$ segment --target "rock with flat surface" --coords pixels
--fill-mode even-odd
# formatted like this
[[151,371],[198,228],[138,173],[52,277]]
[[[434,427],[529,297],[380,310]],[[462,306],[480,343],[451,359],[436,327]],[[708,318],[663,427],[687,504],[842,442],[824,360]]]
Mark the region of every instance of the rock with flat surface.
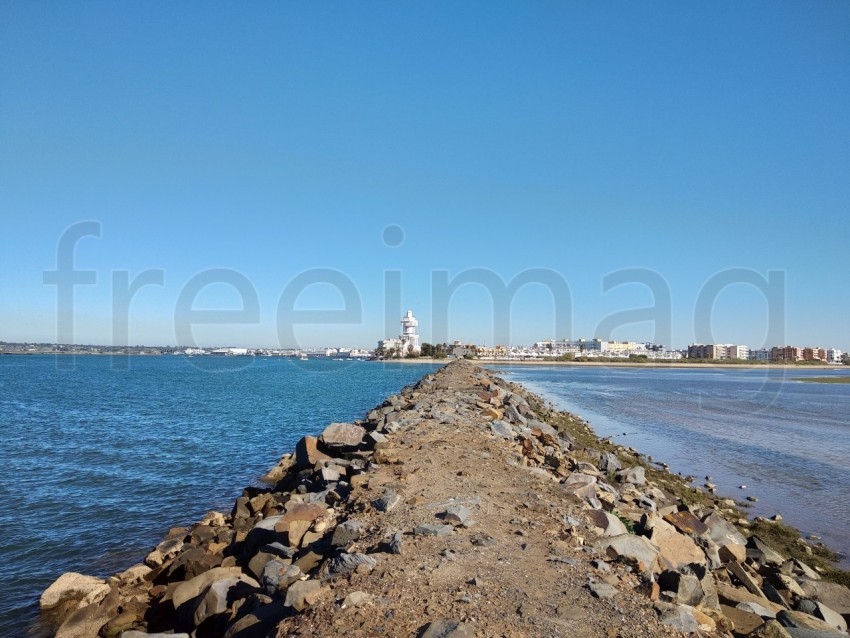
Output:
[[703,523],[707,526],[708,530],[706,536],[719,546],[730,544],[745,546],[747,541],[745,537],[738,531],[736,527],[720,514],[714,512],[703,519]]
[[[847,633],[830,623],[821,619],[802,612],[789,610],[783,610],[777,614],[776,620],[785,627],[791,630],[798,629],[812,630],[823,632],[834,632]],[[793,635],[794,631],[788,631]]]
[[615,472],[622,469],[622,465],[618,457],[612,453],[603,453],[599,461],[598,466],[599,470],[603,472]]
[[734,624],[735,630],[735,634],[739,636],[748,634],[753,631],[764,623],[764,618],[760,615],[731,605],[721,604],[719,609],[723,615]]
[[641,571],[657,571],[657,559],[660,549],[645,537],[626,534],[617,536],[604,537],[595,544],[596,548],[611,558],[638,565]]
[[620,482],[629,484],[638,485],[638,486],[646,484],[645,471],[642,466],[634,466],[617,472],[617,477]]
[[208,587],[202,596],[195,610],[193,618],[195,626],[199,626],[209,618],[225,612],[233,601],[244,597],[259,588],[259,583],[245,574],[217,580]]
[[474,630],[471,625],[449,619],[442,619],[430,623],[419,638],[474,638],[475,634]]
[[610,598],[616,595],[618,592],[617,588],[610,584],[603,582],[592,582],[587,585],[588,589],[594,597],[602,599]]
[[341,576],[346,576],[359,569],[364,568],[370,571],[377,565],[376,559],[366,554],[360,553],[354,553],[350,554],[344,553],[331,559],[323,566],[322,573],[322,580],[329,580]]
[[662,624],[670,626],[684,633],[692,633],[696,632],[700,629],[700,625],[695,616],[693,608],[688,606],[657,602],[655,605],[660,615],[660,620]]
[[455,528],[451,525],[423,524],[414,528],[414,534],[424,536],[432,535],[435,536],[444,536],[451,535]]
[[764,541],[757,536],[751,536],[747,542],[747,557],[760,564],[779,567],[787,560]]
[[208,587],[218,580],[222,580],[238,576],[242,573],[240,567],[216,567],[205,572],[187,581],[180,583],[175,589],[172,595],[173,608],[177,609],[185,603],[197,597]]
[[75,611],[64,621],[55,634],[55,638],[96,638],[104,625],[119,612],[120,594],[118,588],[112,588],[108,594],[99,602],[87,605]]
[[516,434],[512,426],[507,422],[500,420],[495,420],[490,423],[490,429],[495,436],[508,440],[514,440]]
[[381,512],[388,512],[393,510],[402,500],[400,495],[392,489],[387,488],[383,492],[373,503],[376,509]]
[[589,510],[587,514],[590,521],[594,526],[602,530],[602,536],[615,536],[627,534],[628,530],[622,521],[614,515],[602,510]]
[[567,492],[574,495],[579,498],[589,502],[592,499],[596,500],[596,487],[597,481],[596,477],[585,474],[575,472],[566,478],[562,485],[563,489]]
[[447,507],[443,515],[443,520],[447,523],[458,526],[463,525],[469,520],[472,513],[471,510],[460,504]]
[[681,533],[693,536],[701,536],[707,534],[709,530],[708,526],[690,512],[686,510],[668,514],[664,516],[664,520],[671,524]]
[[102,592],[104,598],[110,588],[103,579],[72,572],[68,572],[63,574],[46,589],[41,595],[39,602],[41,609],[46,610],[54,608],[62,604],[72,604],[80,601],[96,592]]
[[648,517],[652,520],[650,539],[660,550],[658,562],[661,569],[676,570],[693,563],[704,564],[706,560],[704,553],[691,537],[679,532],[671,524],[653,514]]
[[326,446],[332,448],[350,448],[360,446],[363,442],[366,432],[365,428],[351,423],[332,423],[325,428],[320,437],[320,441]]
[[800,578],[798,582],[805,596],[819,602],[822,602],[831,609],[842,615],[850,615],[850,589],[840,584],[819,580]]
[[748,638],[793,638],[791,634],[775,620],[769,620],[748,634]]
[[306,609],[310,606],[315,603],[316,597],[321,590],[321,583],[317,580],[312,579],[310,580],[298,581],[294,583],[288,588],[284,602],[285,607],[291,607],[300,612]]
[[332,460],[332,457],[318,450],[316,437],[308,436],[304,436],[296,445],[296,451],[295,456],[296,466],[300,468],[311,468],[318,462],[324,460]]

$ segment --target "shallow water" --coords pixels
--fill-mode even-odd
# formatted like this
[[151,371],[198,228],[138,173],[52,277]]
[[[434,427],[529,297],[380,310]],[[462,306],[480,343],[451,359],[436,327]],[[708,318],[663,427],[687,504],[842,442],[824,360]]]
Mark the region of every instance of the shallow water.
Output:
[[596,433],[670,464],[671,471],[696,476],[698,486],[710,475],[720,494],[742,500],[751,494],[759,499],[750,509],[751,516],[781,514],[786,522],[807,534],[818,535],[831,547],[845,555],[842,566],[850,568],[850,528],[845,524],[850,517],[850,384],[805,383],[794,378],[850,375],[850,370],[842,367],[830,371],[801,369],[685,368],[541,367],[499,365],[509,380],[519,382],[561,408],[589,420]]
[[436,367],[428,364],[386,365],[371,362],[295,361],[278,358],[202,357],[0,356],[0,536],[0,563],[4,577],[4,595],[0,601],[0,636],[22,636],[37,616],[37,597],[61,572],[72,571],[107,576],[140,561],[171,526],[191,524],[213,508],[228,512],[242,488],[256,483],[302,435],[319,433],[328,422],[359,419],[376,404]]

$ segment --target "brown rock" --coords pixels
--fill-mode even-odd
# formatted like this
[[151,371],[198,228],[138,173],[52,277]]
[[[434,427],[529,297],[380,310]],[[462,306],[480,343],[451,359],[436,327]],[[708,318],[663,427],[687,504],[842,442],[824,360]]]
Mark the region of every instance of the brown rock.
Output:
[[733,543],[729,543],[720,547],[718,553],[720,560],[724,563],[734,562],[743,563],[746,559],[746,546]]
[[727,619],[733,623],[734,629],[735,636],[745,636],[763,624],[763,618],[756,614],[738,609],[732,606],[721,604],[720,610]]
[[304,436],[296,445],[296,465],[300,468],[311,468],[318,462],[322,460],[332,460],[332,457],[328,456],[317,449],[317,438],[310,436]]
[[782,625],[775,620],[771,619],[764,623],[753,631],[748,636],[752,638],[792,638],[791,634],[788,633]]
[[288,533],[290,530],[290,523],[297,521],[303,521],[308,523],[307,530],[312,522],[322,517],[325,513],[325,508],[318,504],[314,503],[296,503],[290,507],[286,513],[275,523],[275,531],[279,533]]
[[295,548],[299,547],[304,536],[311,526],[311,522],[304,520],[294,520],[289,523],[288,530],[288,538],[289,546]]
[[55,638],[96,638],[101,628],[113,617],[117,614],[120,600],[120,593],[118,588],[113,588],[101,602],[88,605],[76,611],[67,618],[56,632]]
[[690,512],[685,510],[672,513],[664,516],[664,520],[671,524],[680,532],[684,534],[701,536],[709,532],[708,526]]

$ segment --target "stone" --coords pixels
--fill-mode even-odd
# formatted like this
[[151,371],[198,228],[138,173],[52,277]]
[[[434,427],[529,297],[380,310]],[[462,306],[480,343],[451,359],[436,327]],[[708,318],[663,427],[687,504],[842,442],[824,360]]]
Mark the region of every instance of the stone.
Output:
[[641,571],[657,571],[657,559],[660,549],[647,538],[628,534],[618,536],[604,537],[596,542],[596,548],[611,558],[637,565]]
[[320,437],[320,440],[325,446],[333,448],[346,448],[357,447],[361,445],[366,434],[365,428],[351,423],[332,423],[325,428]]
[[504,415],[504,411],[500,409],[496,408],[492,406],[489,406],[483,409],[482,413],[485,418],[489,418],[493,419],[498,420],[502,419]]
[[296,445],[296,453],[295,458],[297,467],[302,469],[307,468],[312,468],[318,462],[324,460],[329,461],[333,458],[318,450],[316,437],[309,436],[305,436],[300,439]]
[[597,481],[596,477],[576,472],[566,478],[562,485],[563,489],[567,492],[574,495],[579,498],[589,502],[591,499],[596,500],[596,485]]
[[372,503],[379,512],[388,512],[393,510],[402,500],[401,496],[396,492],[388,488],[383,491],[383,493]]
[[321,584],[318,580],[312,579],[310,580],[304,580],[295,582],[288,588],[284,602],[284,606],[293,608],[299,612],[303,611],[313,604],[310,600],[314,600],[315,595],[319,593],[321,589]]
[[714,512],[703,519],[703,523],[708,527],[707,537],[721,547],[728,544],[746,546],[746,538],[738,531],[736,527],[720,514]]
[[361,568],[364,568],[370,571],[377,565],[377,560],[371,556],[361,553],[344,553],[327,561],[322,569],[322,580],[325,581],[341,576],[346,576]]
[[645,471],[642,466],[635,466],[619,471],[616,476],[620,482],[641,486],[646,484]]
[[757,536],[751,536],[747,542],[747,557],[760,564],[775,566],[781,566],[785,562],[785,558],[782,556],[761,539]]
[[776,612],[769,609],[758,603],[752,602],[742,602],[737,605],[736,608],[747,612],[755,614],[765,619],[772,619],[776,618]]
[[242,574],[240,567],[215,567],[195,577],[188,581],[181,582],[174,590],[172,597],[172,602],[175,610],[185,603],[196,598],[208,587],[218,580],[222,580],[238,576]]
[[697,632],[700,628],[699,624],[693,612],[693,608],[685,605],[679,605],[656,602],[655,607],[659,611],[660,615],[659,619],[662,624],[670,626],[684,633],[692,633]]
[[668,592],[673,594],[677,603],[693,606],[699,605],[705,595],[699,578],[690,568],[686,567],[678,571],[666,570],[660,574],[658,581],[660,587],[663,592]]
[[647,515],[651,523],[651,542],[659,547],[658,563],[661,569],[675,570],[693,563],[700,564],[705,564],[705,554],[692,538],[678,532],[673,526],[654,514]]
[[814,616],[821,619],[830,625],[842,631],[847,631],[847,623],[842,615],[831,609],[821,602],[816,602]]
[[336,547],[344,547],[350,543],[360,539],[363,529],[363,523],[353,520],[348,520],[339,524],[335,529],[331,539],[331,544]]
[[516,433],[510,424],[504,421],[499,420],[495,420],[490,423],[490,429],[495,436],[508,440],[514,440]]
[[132,630],[121,633],[120,638],[190,638],[189,633],[148,633],[141,631]]
[[589,519],[594,526],[602,530],[602,536],[615,536],[628,534],[628,530],[623,522],[617,517],[609,513],[602,510],[589,510],[587,513]]
[[305,575],[298,566],[285,564],[277,560],[270,560],[264,567],[260,581],[266,593],[272,596],[281,591],[283,591],[293,583],[301,579]]
[[103,579],[72,572],[65,572],[40,595],[39,604],[41,609],[46,610],[54,608],[60,605],[72,604],[80,601],[96,592],[102,593],[102,598],[106,596],[110,588]]
[[622,469],[622,465],[618,457],[612,453],[603,453],[597,466],[601,472],[615,472]]
[[447,536],[452,534],[454,529],[455,528],[451,525],[423,524],[414,528],[414,534],[419,535]]
[[840,614],[845,615],[850,615],[850,589],[840,584],[821,580],[816,580],[805,578],[800,578],[798,582],[805,596],[819,602],[823,603],[831,609]]
[[288,508],[286,513],[280,516],[274,524],[274,530],[279,533],[289,533],[291,523],[295,521],[303,521],[308,523],[308,527],[314,521],[324,516],[326,510],[323,506],[316,503],[297,503]]
[[67,617],[56,632],[55,638],[95,638],[99,633],[101,628],[113,617],[117,615],[120,601],[120,593],[118,588],[112,588],[108,594],[101,601],[89,604],[77,610]]
[[781,624],[774,620],[769,620],[748,634],[749,637],[754,638],[793,638]]
[[372,600],[372,596],[366,592],[356,591],[348,594],[343,601],[343,607],[357,607],[368,603]]
[[195,609],[193,618],[196,628],[210,618],[227,611],[229,605],[236,599],[243,598],[260,587],[258,582],[243,573],[229,578],[216,580],[206,590]]
[[617,588],[610,584],[603,582],[592,582],[587,585],[588,589],[594,597],[602,599],[610,598],[617,594],[618,592]]
[[762,591],[759,584],[751,574],[741,565],[735,562],[732,562],[727,565],[727,571],[738,579],[739,582],[751,593],[761,598],[767,598]]
[[475,633],[473,627],[469,624],[448,619],[440,619],[429,624],[419,638],[475,638]]
[[371,444],[385,443],[390,439],[382,433],[375,431],[368,433],[367,438]]
[[845,631],[835,626],[829,622],[798,611],[786,610],[781,610],[776,617],[777,621],[785,627],[793,629],[808,629],[816,631],[830,631],[834,632],[838,631],[842,632]]
[[690,512],[686,510],[668,514],[662,518],[673,526],[681,533],[693,536],[701,536],[707,534],[709,530],[708,526]]
[[716,580],[715,585],[717,593],[721,602],[734,607],[740,603],[745,602],[753,602],[762,606],[776,613],[781,611],[785,608],[766,599],[753,594],[742,588],[737,588],[720,580]]
[[289,547],[296,548],[300,546],[304,536],[311,526],[311,522],[304,520],[294,520],[289,523],[288,532],[288,537]]
[[403,555],[403,533],[399,531],[394,533],[391,540],[389,544],[389,549],[390,553],[398,555]]
[[719,559],[724,563],[734,562],[743,563],[746,559],[746,549],[744,545],[730,543],[720,546],[718,553]]
[[462,505],[452,505],[447,508],[443,515],[443,520],[448,523],[456,526],[465,525],[472,513],[471,510]]
[[732,606],[721,604],[720,609],[724,616],[734,624],[735,630],[735,634],[739,636],[743,635],[747,635],[763,624],[764,620],[760,615]]

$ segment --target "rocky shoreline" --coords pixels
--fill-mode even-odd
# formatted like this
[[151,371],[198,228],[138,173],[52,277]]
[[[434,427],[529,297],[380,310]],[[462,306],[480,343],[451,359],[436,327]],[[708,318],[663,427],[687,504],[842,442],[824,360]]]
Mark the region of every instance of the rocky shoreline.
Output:
[[229,513],[211,512],[192,527],[172,529],[144,561],[106,580],[74,573],[63,574],[41,596],[42,616],[60,638],[136,638],[160,636],[247,638],[273,636],[420,636],[424,638],[480,636],[744,636],[807,638],[846,637],[850,610],[850,589],[827,579],[823,561],[805,559],[818,551],[799,538],[793,555],[782,555],[768,540],[769,521],[750,524],[733,502],[690,487],[683,479],[649,465],[637,452],[597,438],[585,422],[547,406],[542,399],[468,362],[458,360],[390,398],[359,423],[331,423],[318,438],[307,436],[265,478],[268,488],[246,488]]

